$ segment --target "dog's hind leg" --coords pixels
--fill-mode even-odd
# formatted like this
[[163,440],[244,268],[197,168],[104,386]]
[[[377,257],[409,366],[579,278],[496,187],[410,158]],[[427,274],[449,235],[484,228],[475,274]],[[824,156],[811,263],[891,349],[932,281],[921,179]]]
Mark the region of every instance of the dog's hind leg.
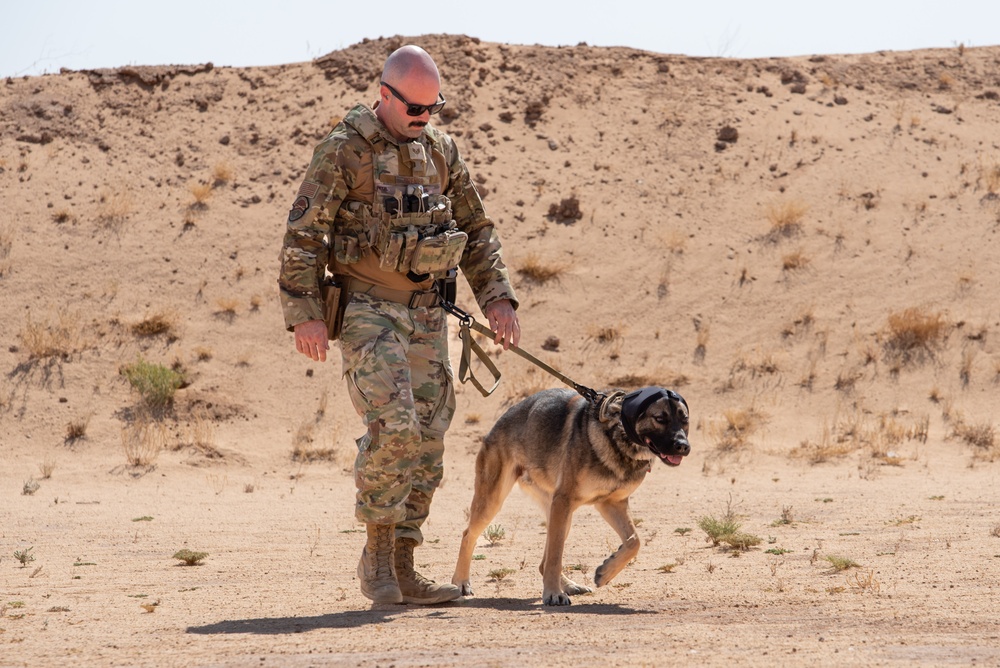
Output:
[[471,563],[477,540],[499,511],[514,485],[519,474],[517,465],[505,458],[502,449],[484,445],[477,456],[474,494],[470,509],[468,526],[463,532],[460,551],[451,583],[461,588],[463,597],[473,595],[470,579]]
[[616,532],[623,542],[615,552],[611,555],[596,569],[594,580],[597,587],[601,587],[609,582],[637,555],[640,545],[635,526],[629,514],[628,498],[615,501],[603,501],[595,504],[596,509]]

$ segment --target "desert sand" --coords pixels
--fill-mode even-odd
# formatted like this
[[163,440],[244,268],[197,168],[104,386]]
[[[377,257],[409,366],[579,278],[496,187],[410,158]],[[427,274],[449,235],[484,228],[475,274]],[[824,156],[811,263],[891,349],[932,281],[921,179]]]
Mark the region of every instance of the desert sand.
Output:
[[[193,65],[72,71],[0,82],[0,666],[577,666],[748,665],[881,666],[1000,665],[1000,530],[996,412],[1000,375],[1000,47],[752,60],[690,58],[618,48],[513,46],[450,35],[370,40],[305,63],[247,69]],[[505,535],[493,544],[482,537],[473,566],[475,597],[435,607],[373,606],[360,595],[355,571],[364,531],[353,517],[353,453],[361,428],[340,377],[339,354],[319,365],[296,353],[276,302],[277,257],[288,209],[315,144],[354,103],[373,101],[384,55],[407,41],[422,45],[439,61],[448,105],[437,122],[455,136],[500,231],[521,304],[522,346],[583,385],[598,388],[662,385],[683,393],[692,410],[692,453],[678,469],[657,465],[631,500],[643,543],[639,556],[612,583],[559,609],[540,603],[543,515],[516,489],[495,521]],[[474,458],[481,438],[507,406],[533,391],[562,384],[513,354],[494,352],[504,379],[493,397],[459,385],[457,418],[447,440],[446,473],[416,558],[421,572],[449,581],[472,492]],[[576,514],[565,557],[573,578],[586,583],[619,540],[596,512]],[[185,379],[170,405],[150,418],[124,372],[141,361],[175,370]],[[700,524],[728,515],[760,543],[744,549],[712,544]],[[181,549],[208,553],[196,566],[171,557]],[[466,284],[458,303],[475,307]]]

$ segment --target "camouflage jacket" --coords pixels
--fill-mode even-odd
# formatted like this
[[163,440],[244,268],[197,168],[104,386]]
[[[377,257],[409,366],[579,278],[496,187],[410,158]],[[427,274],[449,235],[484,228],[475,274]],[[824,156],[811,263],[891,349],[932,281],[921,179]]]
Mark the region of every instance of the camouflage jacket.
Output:
[[324,317],[318,284],[328,269],[333,274],[350,276],[392,289],[425,290],[432,286],[434,277],[415,282],[405,272],[384,270],[374,247],[380,226],[396,225],[398,217],[394,201],[405,202],[407,187],[415,184],[436,203],[434,213],[417,213],[413,217],[417,224],[442,222],[441,217],[453,218],[458,228],[469,236],[459,264],[481,309],[497,299],[510,299],[516,308],[517,302],[502,256],[500,240],[452,138],[428,125],[421,136],[411,142],[399,142],[389,134],[370,107],[357,104],[317,147],[289,214],[280,257],[281,267],[278,280],[285,325],[290,331],[299,323]]

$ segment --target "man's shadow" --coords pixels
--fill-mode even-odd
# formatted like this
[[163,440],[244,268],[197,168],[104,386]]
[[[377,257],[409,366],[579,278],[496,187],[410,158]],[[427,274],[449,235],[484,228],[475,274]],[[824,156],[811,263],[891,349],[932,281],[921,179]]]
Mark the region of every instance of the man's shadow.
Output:
[[358,628],[373,624],[391,622],[409,612],[419,611],[425,613],[420,618],[460,618],[462,609],[486,609],[509,613],[528,613],[538,610],[568,614],[615,615],[658,614],[653,610],[636,609],[615,604],[599,603],[589,604],[582,601],[571,606],[550,607],[542,605],[539,599],[528,600],[504,598],[487,599],[470,599],[430,606],[372,605],[369,609],[339,612],[305,617],[286,617],[225,620],[205,625],[188,627],[185,632],[195,634],[243,634],[276,635],[300,633],[321,629]]

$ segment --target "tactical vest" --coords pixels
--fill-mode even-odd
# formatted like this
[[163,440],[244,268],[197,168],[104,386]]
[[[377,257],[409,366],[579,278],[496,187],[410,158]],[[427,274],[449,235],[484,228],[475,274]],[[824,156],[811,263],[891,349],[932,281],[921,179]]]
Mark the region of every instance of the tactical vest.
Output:
[[417,140],[396,145],[383,137],[376,117],[369,110],[349,113],[343,121],[358,132],[371,146],[374,177],[374,197],[372,202],[344,201],[336,214],[333,250],[337,261],[344,264],[356,263],[362,254],[376,253],[381,270],[401,273],[418,282],[457,267],[468,238],[467,234],[459,230],[452,216],[451,201],[440,191],[443,178],[424,144]]

